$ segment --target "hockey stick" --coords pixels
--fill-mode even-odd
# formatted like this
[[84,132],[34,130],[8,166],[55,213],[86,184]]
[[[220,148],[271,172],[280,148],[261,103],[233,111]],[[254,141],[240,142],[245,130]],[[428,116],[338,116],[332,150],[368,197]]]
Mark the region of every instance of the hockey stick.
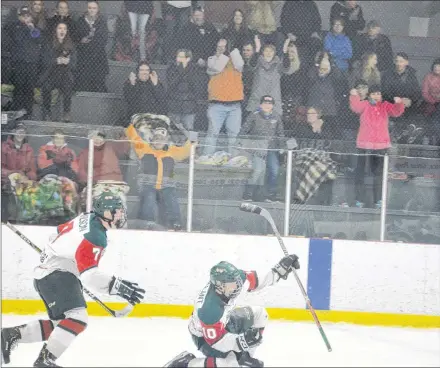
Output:
[[[248,203],[242,203],[240,206],[240,210],[246,212],[254,213],[259,215],[265,218],[270,224],[274,232],[285,255],[288,256],[289,254],[278,230],[272,217],[269,212],[265,209],[259,206]],[[295,269],[292,269],[295,278],[300,288],[302,294],[317,326],[327,348],[330,353],[332,350],[331,346],[318,318],[304,287]]]
[[[123,317],[131,313],[135,305],[129,304],[120,311],[110,309],[107,305],[103,303],[100,299],[87,289],[83,288],[84,292],[92,299],[97,303],[107,312],[114,317],[118,318]],[[42,254],[42,250],[14,226],[8,222],[6,222],[6,226],[11,230],[37,252]]]

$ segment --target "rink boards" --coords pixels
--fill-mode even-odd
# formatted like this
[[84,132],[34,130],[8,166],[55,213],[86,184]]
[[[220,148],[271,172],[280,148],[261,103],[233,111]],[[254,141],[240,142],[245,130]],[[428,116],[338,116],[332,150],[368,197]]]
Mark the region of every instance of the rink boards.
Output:
[[[440,328],[440,245],[403,244],[295,238],[285,238],[286,248],[300,257],[301,267],[299,274],[321,321],[354,323],[368,325],[390,325]],[[145,303],[136,307],[131,316],[142,317],[158,316],[187,318],[190,314],[195,297],[208,280],[210,266],[222,260],[226,260],[243,269],[266,273],[283,255],[276,238],[268,236],[222,235],[193,233],[155,232],[132,230],[109,231],[109,245],[101,262],[102,269],[132,281],[136,281],[147,290]],[[30,314],[44,311],[44,307],[33,287],[32,280],[33,269],[39,262],[38,254],[2,224],[2,313]],[[310,312],[306,309],[304,299],[293,277],[257,294],[248,294],[240,303],[266,306],[272,319],[312,321]],[[54,231],[51,227],[20,226],[19,229],[41,248]],[[107,315],[100,307],[93,303],[89,303],[89,314],[94,315]],[[124,303],[110,303],[114,308],[122,308]],[[114,302],[115,298],[102,296],[103,301]]]

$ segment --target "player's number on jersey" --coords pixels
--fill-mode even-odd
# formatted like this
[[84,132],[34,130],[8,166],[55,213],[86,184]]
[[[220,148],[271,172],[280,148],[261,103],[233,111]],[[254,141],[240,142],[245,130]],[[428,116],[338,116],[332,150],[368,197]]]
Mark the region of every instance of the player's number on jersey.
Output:
[[217,335],[216,330],[213,328],[203,328],[203,333],[205,338],[208,339],[212,340],[216,339]]
[[102,249],[97,247],[93,247],[92,251],[94,254],[95,255],[94,258],[95,262],[96,260],[97,262]]

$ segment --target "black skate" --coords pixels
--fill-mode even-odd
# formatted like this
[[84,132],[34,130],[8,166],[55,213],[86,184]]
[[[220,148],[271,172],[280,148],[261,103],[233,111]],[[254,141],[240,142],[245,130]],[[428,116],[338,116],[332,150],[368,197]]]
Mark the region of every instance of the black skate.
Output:
[[180,354],[174,358],[163,367],[178,368],[184,368],[188,367],[188,364],[191,360],[195,359],[195,355],[186,351],[185,351]]
[[244,351],[238,361],[239,366],[242,367],[264,367],[264,362],[255,358],[251,357],[249,353]]
[[10,355],[12,350],[17,346],[19,339],[21,339],[21,335],[19,327],[13,327],[11,328],[5,328],[1,330],[1,342],[2,360],[2,364],[6,364],[10,363]]
[[55,363],[56,358],[53,354],[49,352],[47,348],[45,343],[37,359],[34,363],[33,367],[61,367]]

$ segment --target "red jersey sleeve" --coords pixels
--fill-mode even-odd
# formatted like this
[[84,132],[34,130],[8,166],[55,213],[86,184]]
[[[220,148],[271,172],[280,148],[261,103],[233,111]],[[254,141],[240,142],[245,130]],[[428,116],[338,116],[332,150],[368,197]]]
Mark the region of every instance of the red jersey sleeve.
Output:
[[202,329],[204,338],[207,343],[211,346],[213,345],[223,338],[225,334],[229,332],[225,329],[225,325],[220,321],[216,323],[208,325],[201,322]]
[[80,274],[90,269],[97,267],[102,256],[105,248],[100,246],[95,245],[85,238],[80,244],[77,249],[75,256],[76,263]]
[[250,285],[248,291],[250,292],[254,290],[258,287],[258,277],[256,271],[245,271],[246,278]]

